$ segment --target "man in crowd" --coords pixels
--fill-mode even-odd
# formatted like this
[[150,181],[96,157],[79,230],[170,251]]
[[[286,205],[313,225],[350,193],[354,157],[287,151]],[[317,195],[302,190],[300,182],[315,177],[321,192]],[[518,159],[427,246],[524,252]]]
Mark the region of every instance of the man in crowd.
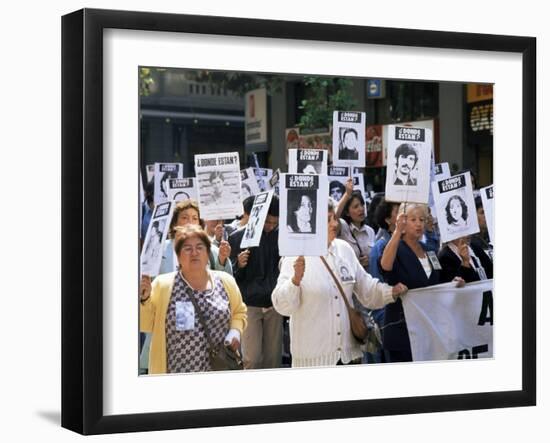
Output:
[[282,334],[283,318],[273,308],[271,300],[271,294],[276,285],[279,273],[278,264],[279,260],[278,237],[279,199],[274,195],[272,199],[264,225],[259,246],[254,248],[244,250],[239,247],[246,229],[244,226],[231,234],[229,238],[232,253],[231,258],[234,265],[234,275],[248,309],[248,324],[242,338],[242,346],[244,365],[245,369],[276,368],[281,366],[282,346]]
[[395,153],[396,163],[395,179],[394,184],[397,185],[416,185],[418,180],[414,177],[411,177],[411,173],[416,165],[418,159],[418,155],[415,149],[410,144],[404,143],[397,148]]

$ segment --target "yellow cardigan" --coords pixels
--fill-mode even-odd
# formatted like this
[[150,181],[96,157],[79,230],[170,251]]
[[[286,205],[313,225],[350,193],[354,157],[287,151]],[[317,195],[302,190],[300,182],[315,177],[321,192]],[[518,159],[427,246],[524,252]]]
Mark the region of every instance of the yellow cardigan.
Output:
[[[152,283],[152,291],[149,299],[140,304],[140,331],[152,333],[151,344],[149,356],[149,374],[160,374],[167,373],[165,325],[167,312],[175,278],[176,272],[158,275]],[[210,270],[212,277],[216,276],[220,278],[228,295],[231,314],[229,329],[237,329],[242,335],[247,323],[247,308],[242,299],[240,291],[233,277],[226,272]]]

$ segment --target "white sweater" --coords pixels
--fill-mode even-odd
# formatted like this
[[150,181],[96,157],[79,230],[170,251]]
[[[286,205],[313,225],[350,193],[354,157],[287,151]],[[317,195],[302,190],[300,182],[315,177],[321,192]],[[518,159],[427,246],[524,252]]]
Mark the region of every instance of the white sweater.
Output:
[[[272,294],[273,307],[281,314],[290,317],[290,342],[293,367],[335,365],[340,358],[344,364],[362,356],[361,348],[352,335],[346,306],[333,279],[319,257],[307,256],[305,260],[305,273],[300,286],[295,286],[291,280],[294,274],[293,265],[296,257],[287,257],[283,258],[277,285]],[[325,258],[330,267],[340,280],[347,298],[352,306],[352,293],[355,292],[359,301],[367,307],[373,309],[380,308],[393,301],[392,287],[369,275],[360,264],[351,246],[341,239],[335,239],[329,247],[329,254]],[[346,269],[350,277],[345,278]]]

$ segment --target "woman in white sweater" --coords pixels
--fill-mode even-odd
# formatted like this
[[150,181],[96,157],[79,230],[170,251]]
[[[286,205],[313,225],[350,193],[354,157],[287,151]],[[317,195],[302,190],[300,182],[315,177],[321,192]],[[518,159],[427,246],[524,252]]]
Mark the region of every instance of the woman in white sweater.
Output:
[[[290,343],[293,367],[316,366],[327,366],[360,362],[362,355],[360,345],[352,335],[346,305],[333,278],[324,265],[321,257],[283,257],[278,283],[272,294],[273,307],[281,314],[290,317]],[[324,258],[340,282],[350,304],[354,291],[358,300],[368,308],[377,309],[395,301],[396,297],[408,290],[403,284],[391,286],[380,282],[368,274],[358,261],[355,253],[349,244],[337,238],[338,222],[335,213],[334,201],[329,198],[328,213],[328,254]]]

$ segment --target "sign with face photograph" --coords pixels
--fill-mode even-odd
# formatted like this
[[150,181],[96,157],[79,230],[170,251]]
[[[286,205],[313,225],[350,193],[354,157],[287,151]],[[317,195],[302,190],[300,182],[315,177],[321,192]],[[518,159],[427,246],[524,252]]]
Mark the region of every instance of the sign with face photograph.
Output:
[[260,193],[256,195],[254,201],[250,214],[240,246],[243,249],[259,246],[264,225],[272,198],[273,194],[273,190]]
[[231,153],[204,154],[194,155],[197,186],[198,200],[201,217],[205,220],[210,220],[231,219],[243,213],[241,194],[241,178],[239,162],[239,155],[236,151]]
[[328,152],[324,150],[308,149],[291,149],[289,152],[289,173],[318,174],[327,174]]
[[279,183],[281,172],[282,171],[278,168],[269,179],[268,182],[268,188],[269,190],[273,190],[275,195],[279,196]]
[[174,206],[174,202],[170,201],[155,206],[151,220],[144,240],[143,247],[140,258],[141,270],[141,275],[154,276],[158,275],[164,250],[164,244],[166,240]]
[[365,167],[366,117],[366,112],[334,111],[333,116],[333,147],[332,151],[333,157],[333,164],[339,166],[352,166]]
[[169,179],[183,178],[183,164],[179,163],[155,163],[154,166],[155,169],[154,174],[154,200],[155,206],[165,202],[170,201],[169,194]]
[[250,196],[254,196],[261,192],[256,176],[254,173],[253,168],[249,167],[240,171],[241,175],[241,200],[243,200]]
[[195,185],[195,177],[190,177],[188,178],[174,179],[170,179],[169,184],[169,196],[170,200],[178,202],[189,199],[197,200],[197,193]]
[[442,180],[451,177],[449,165],[447,162],[442,162],[444,163],[439,163],[435,164],[434,171],[434,179],[437,180]]
[[470,174],[471,173],[467,172],[439,181],[432,182],[432,186],[438,223],[442,242],[448,242],[458,238],[477,233],[479,229],[471,183]]
[[480,193],[482,202],[482,205],[486,221],[490,242],[494,244],[494,184],[480,189]]
[[295,174],[281,174],[280,189],[280,206],[279,250],[281,256],[293,256],[302,255],[317,256],[326,255],[328,238],[327,225],[328,190],[327,176],[323,175]]
[[259,187],[260,188],[260,192],[263,192],[269,189],[268,184],[269,180],[273,174],[273,170],[269,168],[264,168],[254,167],[253,170],[255,176]]
[[389,125],[389,134],[385,197],[387,201],[424,203],[428,204],[429,198],[431,167],[432,145],[432,133],[430,129],[404,126]]
[[[345,188],[349,175],[349,168],[340,166],[328,166],[328,180],[329,196],[333,198],[337,202],[341,199],[345,192]],[[361,174],[354,172],[352,176],[353,182],[353,190],[360,190],[363,195],[365,193],[364,180],[363,174]]]

